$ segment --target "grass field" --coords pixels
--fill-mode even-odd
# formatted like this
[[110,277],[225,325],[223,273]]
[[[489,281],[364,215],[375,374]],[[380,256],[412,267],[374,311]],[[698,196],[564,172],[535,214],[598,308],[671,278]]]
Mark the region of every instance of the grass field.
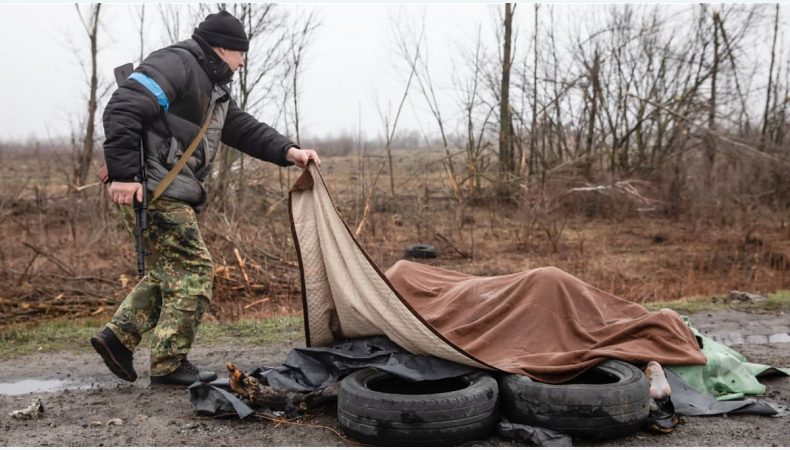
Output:
[[[503,202],[493,195],[489,181],[497,174],[484,172],[481,192],[458,201],[441,164],[443,152],[403,150],[394,152],[393,196],[384,153],[369,152],[363,160],[356,155],[322,157],[322,172],[339,212],[373,260],[384,269],[403,257],[406,245],[419,242],[437,245],[439,257],[426,263],[477,275],[492,276],[552,265],[623,298],[646,304],[692,297],[710,298],[738,290],[763,294],[790,289],[786,255],[790,255],[790,230],[786,211],[772,211],[752,205],[742,211],[723,211],[703,217],[674,217],[656,209],[646,209],[596,193],[571,193],[570,188],[579,185],[578,180],[559,178],[539,199],[529,182],[511,199]],[[135,283],[133,246],[106,194],[97,186],[87,188],[78,195],[68,194],[62,156],[56,158],[17,153],[4,156],[0,171],[0,327],[50,318],[107,317]],[[214,322],[298,315],[301,309],[300,282],[287,213],[287,190],[300,173],[296,168],[280,169],[266,163],[246,162],[244,183],[229,185],[225,202],[215,197],[200,217],[202,233],[214,256],[215,274],[214,298],[206,320]]]

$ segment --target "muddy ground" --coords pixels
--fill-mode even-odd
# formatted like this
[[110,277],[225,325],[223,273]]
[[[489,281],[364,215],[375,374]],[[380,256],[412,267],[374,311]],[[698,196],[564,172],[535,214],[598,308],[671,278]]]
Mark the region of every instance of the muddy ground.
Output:
[[[0,446],[275,446],[341,446],[358,445],[342,437],[332,406],[296,424],[276,424],[264,419],[252,417],[245,420],[196,417],[184,390],[180,388],[149,386],[145,364],[149,355],[143,349],[136,354],[136,365],[140,379],[135,383],[120,382],[109,373],[86,342],[86,347],[69,352],[30,355],[0,362],[0,387],[5,390],[12,389],[25,390],[32,385],[50,387],[51,391],[0,395]],[[671,434],[652,434],[644,431],[625,438],[601,442],[576,442],[577,445],[633,446],[790,446],[790,417],[780,418],[749,416],[714,417],[690,417]],[[770,335],[786,336],[790,329],[790,311],[756,315],[732,310],[692,314],[692,322],[703,332],[737,349],[751,361],[790,367],[790,342],[770,342]],[[279,365],[291,347],[303,345],[297,340],[262,347],[204,346],[193,350],[191,359],[203,367],[219,369],[229,360],[248,370],[262,365]],[[767,388],[766,397],[775,403],[790,404],[790,377],[763,378]],[[11,411],[25,406],[39,397],[47,409],[40,420],[22,421],[8,417]],[[519,445],[493,436],[487,440],[468,444],[492,446]],[[123,421],[120,425],[107,424],[116,417]],[[25,385],[24,380],[47,380]]]

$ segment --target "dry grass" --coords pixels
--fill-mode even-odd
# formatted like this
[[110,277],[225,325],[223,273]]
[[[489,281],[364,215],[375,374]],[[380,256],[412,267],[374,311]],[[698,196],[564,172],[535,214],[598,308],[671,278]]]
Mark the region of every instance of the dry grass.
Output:
[[[632,301],[646,302],[725,293],[733,289],[762,293],[790,288],[786,272],[790,238],[786,212],[767,211],[746,219],[724,220],[715,215],[705,220],[671,219],[659,212],[637,212],[635,208],[621,205],[610,213],[590,215],[589,198],[541,204],[518,201],[499,202],[485,189],[477,198],[460,205],[453,197],[436,152],[399,151],[395,155],[395,196],[391,196],[383,155],[368,155],[362,174],[357,156],[323,156],[322,171],[341,215],[354,231],[365,217],[358,240],[383,269],[402,258],[405,246],[419,241],[437,245],[441,257],[428,263],[476,275],[498,275],[549,265],[557,266],[592,284]],[[68,195],[57,161],[27,156],[5,157],[0,169],[2,188],[0,215],[0,323],[28,321],[43,317],[102,316],[113,310],[134,283],[134,248],[106,196],[97,188],[89,188],[80,195]],[[248,163],[244,199],[221,205],[215,202],[200,216],[202,231],[215,260],[215,293],[208,321],[291,315],[301,310],[299,278],[287,215],[287,189],[300,173],[297,169],[279,169],[267,164]],[[365,215],[365,196],[378,168],[382,169]],[[557,197],[568,187],[558,182]]]

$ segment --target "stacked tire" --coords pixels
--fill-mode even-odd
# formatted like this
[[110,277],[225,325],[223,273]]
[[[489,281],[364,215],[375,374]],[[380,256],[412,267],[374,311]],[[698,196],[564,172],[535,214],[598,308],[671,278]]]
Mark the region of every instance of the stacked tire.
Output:
[[535,381],[525,376],[509,374],[501,375],[498,380],[502,399],[503,414],[512,422],[560,431],[574,437],[593,440],[614,438],[629,435],[641,429],[650,413],[649,381],[636,366],[621,361],[608,360],[590,369],[580,377],[565,384],[548,384]]
[[385,372],[374,369],[364,369],[353,373],[342,380],[338,395],[338,419],[343,430],[351,437],[361,442],[384,446],[403,446],[418,445],[431,446],[452,445],[486,438],[499,420],[499,392],[496,379],[485,373],[480,372],[465,376],[435,381],[407,382]]

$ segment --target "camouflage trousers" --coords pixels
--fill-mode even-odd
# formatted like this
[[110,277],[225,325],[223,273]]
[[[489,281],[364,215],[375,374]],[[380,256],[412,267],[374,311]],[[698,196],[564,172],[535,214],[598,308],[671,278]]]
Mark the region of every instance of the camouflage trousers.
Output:
[[[202,316],[211,300],[212,290],[213,266],[211,256],[201,236],[194,210],[184,202],[160,198],[150,205],[148,211],[148,227],[144,236],[149,255],[146,259],[146,275],[125,298],[107,325],[131,352],[137,347],[143,334],[153,329],[153,336],[150,355],[150,376],[162,376],[171,373],[179,367],[190,349]],[[124,222],[133,239],[135,220],[134,210],[128,205],[119,207]]]

